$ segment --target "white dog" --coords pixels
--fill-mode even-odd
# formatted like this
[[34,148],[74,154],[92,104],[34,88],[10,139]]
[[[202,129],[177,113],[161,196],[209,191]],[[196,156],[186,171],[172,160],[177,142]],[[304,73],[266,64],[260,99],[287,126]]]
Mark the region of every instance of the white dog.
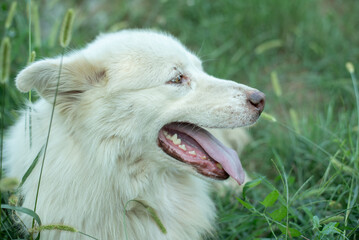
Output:
[[[99,239],[159,240],[163,239],[178,240],[188,239],[195,240],[212,233],[215,216],[215,207],[209,196],[207,179],[225,179],[231,176],[241,185],[244,180],[244,172],[236,152],[226,147],[203,128],[233,128],[250,125],[256,122],[264,107],[264,94],[255,89],[230,81],[218,79],[205,73],[198,58],[171,36],[146,30],[128,30],[115,33],[103,34],[82,50],[72,52],[64,57],[59,83],[57,99],[38,197],[37,212],[44,224],[66,224]],[[6,143],[6,161],[7,175],[21,179],[46,142],[53,102],[57,86],[60,66],[60,57],[35,62],[20,72],[16,79],[16,85],[20,91],[25,92],[35,89],[41,97],[32,107],[31,117],[23,115],[9,133]],[[22,187],[21,194],[24,198],[23,206],[33,210],[42,160],[40,155],[40,160]],[[89,239],[81,234],[61,231],[45,231],[41,233],[42,239]],[[137,200],[154,209],[167,231],[163,233],[143,205],[132,200]],[[25,215],[20,215],[29,228],[33,219]],[[29,118],[31,122],[31,137],[29,133]]]

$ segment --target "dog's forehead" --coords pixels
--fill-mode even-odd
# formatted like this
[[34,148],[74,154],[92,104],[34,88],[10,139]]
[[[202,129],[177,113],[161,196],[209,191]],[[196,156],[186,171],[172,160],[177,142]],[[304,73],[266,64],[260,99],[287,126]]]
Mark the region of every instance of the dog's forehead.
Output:
[[[149,87],[160,83],[169,78],[174,69],[185,69],[194,66],[200,68],[201,64],[200,60],[183,46],[178,40],[169,35],[146,30],[128,30],[120,32],[107,34],[102,35],[92,43],[85,49],[85,53],[88,59],[92,59],[96,62],[105,66],[111,81],[111,79],[117,79],[116,81],[127,78],[133,79],[144,79],[141,81],[131,81],[136,83],[136,87]],[[144,81],[145,78],[152,81]]]
[[[176,39],[168,34],[145,30],[127,30],[114,33],[100,35],[93,43],[89,44],[87,54],[97,58],[104,58],[103,61],[121,61],[129,59],[134,59],[143,64],[147,62],[161,61],[170,62],[178,62],[187,63],[191,61],[200,61],[191,53]],[[96,52],[92,50],[96,48]]]

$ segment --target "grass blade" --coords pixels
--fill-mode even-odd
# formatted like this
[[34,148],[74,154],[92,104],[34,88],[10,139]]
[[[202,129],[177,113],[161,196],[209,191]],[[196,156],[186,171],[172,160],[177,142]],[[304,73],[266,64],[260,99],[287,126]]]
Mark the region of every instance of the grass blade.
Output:
[[21,182],[19,186],[20,187],[24,184],[26,180],[33,170],[37,163],[42,151],[43,151],[44,147],[45,146],[43,146],[37,155],[28,169],[25,173],[23,177],[22,178]]
[[15,206],[11,206],[7,204],[1,204],[1,208],[4,209],[8,209],[24,213],[32,217],[38,224],[40,226],[42,225],[40,217],[32,210],[24,207]]
[[[166,228],[165,227],[160,219],[157,214],[155,210],[155,209],[150,206],[139,200],[131,200],[125,204],[125,209],[127,205],[127,203],[131,202],[135,202],[140,204],[141,205],[145,208],[147,212],[154,221],[163,234],[166,234],[167,232]],[[126,209],[124,210],[126,211]],[[126,229],[126,226],[125,227]],[[127,238],[127,235],[126,236]]]
[[[352,63],[348,62],[347,64],[346,62],[346,67],[351,76],[353,86],[355,95],[357,112],[357,125],[359,128],[359,93],[358,88],[357,81],[356,77],[354,73],[355,71],[354,66]],[[356,159],[358,159],[359,149],[359,138],[357,135],[356,147],[355,154],[352,158],[352,162]]]

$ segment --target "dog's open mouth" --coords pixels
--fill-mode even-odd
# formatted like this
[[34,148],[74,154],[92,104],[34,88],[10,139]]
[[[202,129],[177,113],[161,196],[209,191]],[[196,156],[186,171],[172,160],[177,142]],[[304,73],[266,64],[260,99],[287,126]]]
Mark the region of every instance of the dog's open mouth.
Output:
[[186,123],[171,123],[166,125],[160,130],[158,140],[159,145],[166,154],[195,168],[197,172],[207,177],[221,180],[226,179],[230,176],[232,177],[240,184],[244,183],[245,174],[237,154],[234,150],[226,147],[214,137],[214,136],[204,129],[192,124]]

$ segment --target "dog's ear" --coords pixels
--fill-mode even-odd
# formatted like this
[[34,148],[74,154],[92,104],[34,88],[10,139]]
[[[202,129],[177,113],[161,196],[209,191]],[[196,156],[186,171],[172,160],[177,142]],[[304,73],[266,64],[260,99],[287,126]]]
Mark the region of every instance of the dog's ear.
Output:
[[104,85],[106,82],[106,72],[98,66],[95,66],[82,57],[75,57],[67,58],[65,56],[61,65],[61,58],[41,60],[33,63],[21,71],[16,78],[16,85],[19,90],[23,92],[27,92],[34,88],[38,92],[40,96],[50,102],[54,99],[58,81],[59,81],[58,94],[58,98],[59,102],[68,100],[72,100],[82,93],[97,85]]

